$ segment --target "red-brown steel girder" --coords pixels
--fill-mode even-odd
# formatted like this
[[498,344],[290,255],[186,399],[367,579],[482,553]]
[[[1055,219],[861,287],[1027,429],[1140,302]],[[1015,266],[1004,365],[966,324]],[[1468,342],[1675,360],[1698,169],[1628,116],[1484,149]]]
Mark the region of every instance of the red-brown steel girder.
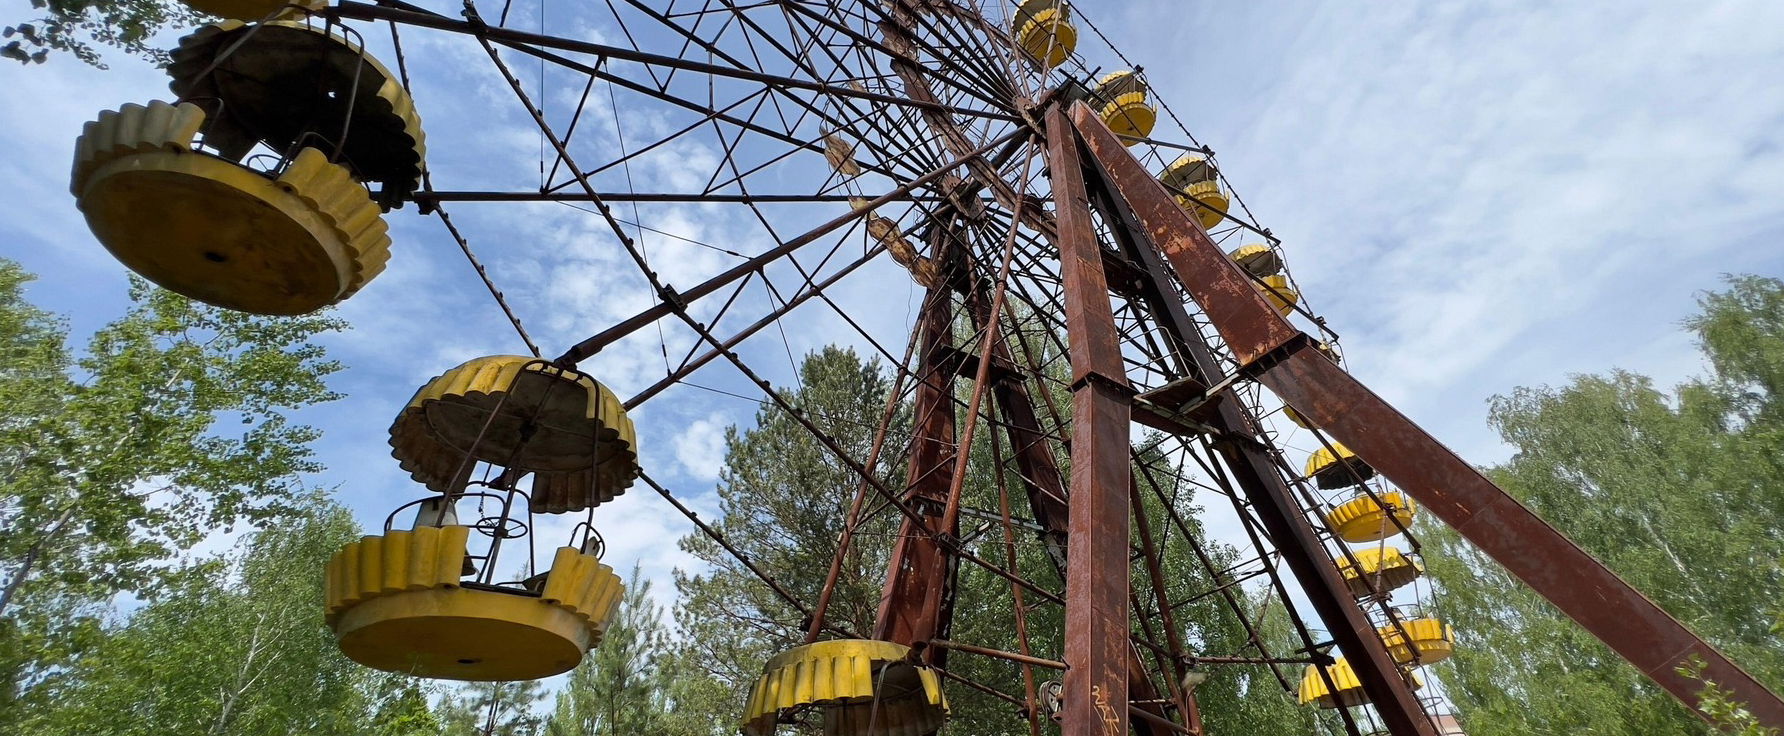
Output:
[[1076,136],[1061,109],[1054,105],[1047,116],[1048,157],[1057,212],[1057,226],[1072,374],[1073,404],[1064,653],[1068,669],[1064,678],[1063,732],[1065,736],[1123,736],[1127,733],[1130,654],[1129,567],[1129,434],[1131,389],[1126,381],[1100,251],[1092,223]]
[[[1435,736],[1435,726],[1421,707],[1406,678],[1392,659],[1375,626],[1352,595],[1269,453],[1255,438],[1255,432],[1234,396],[1226,395],[1212,402],[1204,419],[1221,437],[1212,443],[1285,562],[1342,652],[1346,654],[1381,718],[1394,734]],[[1173,263],[1161,260],[1147,241],[1150,235],[1114,190],[1122,185],[1102,170],[1096,183],[1110,192],[1102,201],[1116,212],[1105,212],[1117,234],[1132,252],[1147,280],[1159,324],[1180,344],[1185,358],[1206,382],[1219,383],[1222,368],[1197,327],[1174,297],[1168,275]],[[1101,154],[1100,145],[1121,146],[1098,119],[1094,122],[1109,139],[1086,136],[1093,153]],[[1249,286],[1246,294],[1258,298]]]
[[1784,700],[1628,584],[1331,361],[1311,349],[1313,341],[1266,304],[1247,278],[1086,106],[1078,104],[1071,114],[1110,183],[1175,270],[1177,277],[1248,372],[1291,407],[1347,447],[1510,572],[1688,706],[1695,708],[1703,682],[1679,675],[1674,669],[1695,655],[1706,664],[1702,676],[1728,690],[1765,725],[1784,727]]
[[[922,323],[918,378],[913,401],[914,421],[905,499],[916,515],[904,518],[890,562],[872,637],[911,646],[939,636],[943,612],[937,609],[943,599],[930,595],[932,589],[944,585],[948,578],[948,557],[932,535],[933,531],[955,536],[957,529],[939,529],[956,464],[956,420],[953,399],[955,372],[948,359],[953,317],[952,299],[946,287],[940,284],[927,292],[920,317]],[[943,657],[943,650],[924,650],[927,658]]]

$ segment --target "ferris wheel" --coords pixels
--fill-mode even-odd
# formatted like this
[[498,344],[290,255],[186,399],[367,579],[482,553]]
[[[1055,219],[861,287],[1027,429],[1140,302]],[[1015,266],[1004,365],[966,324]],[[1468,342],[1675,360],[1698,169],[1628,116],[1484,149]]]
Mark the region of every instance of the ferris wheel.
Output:
[[[132,102],[97,115],[79,136],[70,189],[97,238],[126,266],[167,289],[222,307],[266,315],[305,314],[343,301],[404,264],[388,218],[437,218],[478,274],[522,349],[438,367],[390,425],[391,453],[417,490],[374,534],[341,550],[327,566],[326,619],[349,658],[376,669],[453,680],[529,680],[569,671],[600,641],[624,586],[604,557],[599,507],[644,486],[728,551],[737,549],[639,464],[640,442],[675,430],[633,423],[632,412],[707,371],[731,371],[794,421],[855,477],[827,584],[813,597],[787,590],[756,560],[740,562],[807,621],[803,642],[767,660],[737,715],[740,732],[760,736],[803,722],[833,734],[929,734],[947,727],[950,694],[1006,702],[1011,719],[1072,735],[1202,733],[1194,689],[1224,666],[1257,668],[1286,699],[1332,712],[1349,733],[1438,734],[1419,669],[1453,653],[1455,632],[1417,605],[1428,597],[1414,519],[1449,525],[1690,706],[1700,684],[1673,671],[1688,655],[1767,723],[1784,723],[1784,703],[1345,372],[1338,334],[1312,308],[1292,275],[1293,252],[1244,203],[1211,149],[1196,139],[1082,9],[1062,0],[609,1],[610,32],[595,40],[520,29],[513,0],[437,12],[402,1],[186,0],[223,21],[192,31],[171,51],[170,100]],[[451,219],[460,203],[558,203],[584,208],[647,288],[648,303],[568,346],[539,346],[475,250],[504,232],[480,233]],[[424,104],[409,95],[412,70],[464,61],[404,52],[424,33],[473,41],[535,127],[544,151],[537,190],[506,191],[429,174]],[[892,367],[892,391],[866,449],[845,444],[745,357],[742,346],[804,310],[827,310]],[[620,207],[686,203],[749,234],[725,245],[683,239],[729,259],[693,283],[671,283],[643,244],[650,223]],[[873,630],[851,631],[828,616],[840,566],[874,519],[894,526]],[[883,289],[886,273],[906,275],[923,296],[899,343],[881,339],[835,294]],[[663,343],[664,370],[624,397],[586,366],[624,339],[653,334]],[[1245,543],[1235,559],[1216,559],[1194,544],[1191,490],[1229,506]],[[692,143],[723,155],[659,191],[638,191],[631,167],[683,158]],[[1186,637],[1186,614],[1205,601],[1251,634],[1228,650]],[[625,93],[639,111],[613,146],[588,142],[600,96]],[[951,640],[957,610],[1007,623],[1007,644]],[[956,585],[964,569],[1001,581],[998,611]],[[1286,646],[1259,635],[1255,591],[1292,630]],[[575,81],[551,94],[526,82],[522,62]],[[539,514],[576,519],[568,538],[547,538]],[[998,488],[971,488],[970,462],[994,467]],[[969,662],[994,663],[1009,676],[988,683]]]

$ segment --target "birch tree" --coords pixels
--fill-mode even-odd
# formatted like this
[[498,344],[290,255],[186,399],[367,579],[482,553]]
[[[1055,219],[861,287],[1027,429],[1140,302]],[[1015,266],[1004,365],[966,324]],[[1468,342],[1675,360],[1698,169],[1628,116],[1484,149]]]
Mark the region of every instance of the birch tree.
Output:
[[[1492,401],[1491,421],[1516,454],[1489,472],[1505,488],[1774,689],[1784,686],[1784,652],[1773,629],[1778,602],[1784,599],[1784,573],[1775,562],[1784,556],[1784,452],[1784,282],[1748,276],[1730,279],[1728,289],[1702,296],[1699,315],[1687,321],[1712,372],[1665,392],[1644,376],[1622,371],[1576,377],[1564,387],[1523,388]],[[1472,734],[1573,733],[1611,734],[1706,733],[1708,728],[1560,614],[1444,527],[1422,525],[1430,573],[1440,587],[1437,608],[1458,631],[1457,655],[1439,669]]]
[[217,530],[265,522],[290,511],[303,494],[301,475],[319,469],[309,448],[319,432],[289,421],[292,410],[334,398],[324,380],[339,368],[311,339],[340,325],[332,317],[262,318],[211,308],[133,280],[129,312],[95,332],[78,358],[68,347],[65,323],[26,301],[23,288],[31,277],[15,264],[0,260],[0,398],[8,409],[0,419],[0,669],[6,676],[0,694],[0,725],[11,722],[30,707],[31,692],[78,654],[99,630],[110,603],[120,594],[153,595],[170,559]]

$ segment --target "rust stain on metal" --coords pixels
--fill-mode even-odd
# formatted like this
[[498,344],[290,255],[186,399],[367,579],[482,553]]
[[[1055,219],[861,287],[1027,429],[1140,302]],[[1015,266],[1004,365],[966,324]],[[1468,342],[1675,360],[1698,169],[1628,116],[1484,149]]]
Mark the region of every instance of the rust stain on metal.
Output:
[[1192,219],[1088,107],[1074,102],[1071,117],[1110,187],[1127,205],[1161,252],[1169,259],[1184,287],[1209,317],[1241,363],[1254,361],[1299,333],[1259,294],[1247,276],[1216,246],[1196,220]]
[[1065,634],[1065,694],[1062,726],[1064,736],[1117,736],[1127,733],[1130,653],[1130,627],[1128,559],[1130,504],[1126,485],[1129,471],[1129,394],[1117,345],[1115,324],[1083,181],[1077,138],[1059,107],[1049,110],[1047,158],[1053,182],[1073,382],[1070,515],[1066,577]]
[[[955,471],[955,416],[952,401],[955,373],[949,361],[953,305],[944,287],[930,288],[921,314],[922,328],[919,382],[914,396],[915,427],[907,473],[906,501],[917,513],[915,518],[906,517],[901,525],[898,543],[891,556],[872,637],[911,646],[938,636],[949,613],[943,606],[944,597],[931,595],[932,589],[946,584],[948,558],[931,534],[941,530],[943,510]],[[939,664],[946,650],[924,650],[926,660]]]

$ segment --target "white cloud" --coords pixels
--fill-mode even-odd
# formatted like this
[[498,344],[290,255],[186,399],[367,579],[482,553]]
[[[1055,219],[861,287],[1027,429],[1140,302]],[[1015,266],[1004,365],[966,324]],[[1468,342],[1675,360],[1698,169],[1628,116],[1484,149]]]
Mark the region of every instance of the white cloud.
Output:
[[687,476],[694,479],[711,481],[717,479],[725,457],[725,430],[731,423],[725,415],[716,412],[705,418],[696,420],[689,424],[675,439],[675,455]]

